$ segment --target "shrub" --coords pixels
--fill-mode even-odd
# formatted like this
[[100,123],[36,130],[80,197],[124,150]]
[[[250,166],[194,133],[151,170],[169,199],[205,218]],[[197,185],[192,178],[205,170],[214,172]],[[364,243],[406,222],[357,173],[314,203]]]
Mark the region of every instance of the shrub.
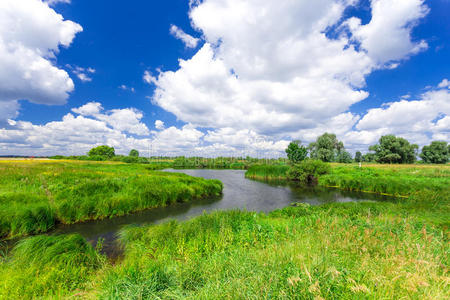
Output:
[[287,175],[289,179],[302,182],[307,184],[316,183],[319,176],[329,173],[331,169],[329,165],[325,163],[320,160],[307,160],[295,165],[288,171]]

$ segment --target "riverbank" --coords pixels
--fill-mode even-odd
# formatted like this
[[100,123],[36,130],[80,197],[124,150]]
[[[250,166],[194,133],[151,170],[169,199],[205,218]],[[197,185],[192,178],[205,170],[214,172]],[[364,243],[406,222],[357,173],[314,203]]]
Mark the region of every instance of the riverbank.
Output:
[[[391,165],[365,164],[360,167],[355,164],[343,164],[331,163],[329,172],[317,178],[319,186],[332,187],[353,191],[359,191],[389,195],[406,197],[416,192],[425,190],[434,191],[441,191],[448,188],[450,175],[450,165]],[[247,178],[262,180],[269,180],[273,179],[284,180],[288,180],[289,166],[276,166],[256,165],[249,168],[246,174]]]
[[43,160],[2,160],[0,164],[0,237],[14,237],[47,232],[58,223],[69,224],[91,220],[114,217],[150,208],[166,206],[176,202],[184,202],[219,195],[222,189],[220,181],[192,177],[182,174],[168,173],[148,170],[145,165],[104,162],[59,161]]
[[[154,298],[171,299],[244,299],[283,298],[352,299],[356,298],[385,299],[411,298],[416,299],[448,299],[448,291],[450,195],[448,171],[428,170],[417,171],[397,170],[403,175],[409,174],[413,183],[426,177],[435,189],[419,184],[407,197],[395,202],[372,202],[332,203],[316,206],[301,204],[265,214],[241,211],[229,211],[206,214],[184,222],[172,221],[157,225],[125,228],[120,232],[120,239],[125,251],[123,259],[114,263],[109,262],[77,235],[64,235],[56,237],[39,236],[26,239],[0,262],[0,298],[77,297],[81,298],[136,299]],[[391,167],[380,166],[376,171],[379,176],[384,172],[394,172]],[[403,193],[403,185],[391,185],[399,188],[398,194]],[[338,169],[332,178],[344,171]],[[73,249],[67,255],[64,249]],[[342,166],[350,170],[355,166]]]

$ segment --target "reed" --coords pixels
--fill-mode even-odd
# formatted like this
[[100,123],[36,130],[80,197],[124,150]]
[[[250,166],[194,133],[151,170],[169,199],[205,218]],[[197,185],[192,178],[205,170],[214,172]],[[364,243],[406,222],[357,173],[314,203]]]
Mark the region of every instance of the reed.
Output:
[[263,180],[280,179],[287,179],[287,172],[289,171],[290,167],[287,165],[252,165],[247,171],[245,175],[247,178]]

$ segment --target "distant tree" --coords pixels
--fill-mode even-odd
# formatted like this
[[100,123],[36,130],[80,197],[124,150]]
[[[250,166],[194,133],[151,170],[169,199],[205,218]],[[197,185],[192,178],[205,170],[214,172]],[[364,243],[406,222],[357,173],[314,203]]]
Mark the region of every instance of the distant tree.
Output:
[[309,144],[308,149],[309,149],[311,158],[321,160],[325,162],[330,162],[335,161],[338,155],[344,150],[344,146],[342,142],[337,140],[336,135],[328,133],[324,133],[323,135],[319,136],[315,142]]
[[137,150],[133,149],[129,152],[129,156],[132,157],[139,157],[139,152]]
[[368,153],[362,156],[362,161],[367,162],[374,162],[376,161],[376,157],[374,153]]
[[297,140],[294,141],[290,143],[285,151],[287,155],[290,162],[295,163],[293,164],[298,163],[302,161],[306,158],[307,154],[307,148],[301,145],[301,141]]
[[424,162],[428,163],[439,164],[444,164],[448,162],[450,157],[449,145],[446,145],[449,143],[442,141],[434,141],[428,146],[424,146],[420,155],[420,156]]
[[387,135],[381,137],[378,144],[369,147],[369,150],[375,152],[375,158],[377,162],[382,163],[413,163],[416,159],[418,145],[414,144],[410,144],[406,139],[392,135]]
[[337,154],[336,161],[340,163],[352,163],[353,161],[352,157],[350,153],[346,151],[341,151],[341,152]]
[[101,156],[107,158],[111,158],[115,156],[115,150],[113,147],[105,146],[107,145],[103,145],[91,149],[88,153],[89,156]]
[[355,162],[362,162],[363,158],[362,157],[362,153],[359,151],[358,150],[355,154]]

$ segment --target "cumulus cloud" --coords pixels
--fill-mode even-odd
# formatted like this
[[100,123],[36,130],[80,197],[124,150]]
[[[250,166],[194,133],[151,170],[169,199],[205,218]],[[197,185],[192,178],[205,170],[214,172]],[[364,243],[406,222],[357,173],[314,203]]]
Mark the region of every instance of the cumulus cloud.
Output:
[[156,129],[161,130],[163,130],[165,127],[164,122],[160,120],[156,120],[154,124]]
[[[271,0],[207,0],[191,2],[190,19],[194,28],[202,33],[205,43],[191,59],[179,59],[179,70],[162,72],[153,77],[148,71],[144,75],[144,80],[156,86],[152,101],[173,114],[179,119],[198,127],[209,128],[219,131],[224,128],[231,128],[235,131],[248,130],[260,135],[280,139],[284,136],[303,139],[311,139],[329,128],[329,124],[345,124],[343,128],[352,129],[359,117],[348,112],[351,106],[367,98],[369,94],[365,89],[365,77],[375,69],[396,67],[400,62],[427,47],[424,41],[412,41],[411,30],[427,14],[428,9],[421,0],[401,0],[397,1],[371,0],[372,20],[363,26],[360,20],[353,17],[345,19],[344,10],[358,2],[353,0],[286,1],[282,3]],[[390,32],[389,38],[380,36],[379,32]]]
[[[411,41],[411,33],[412,29],[429,11],[428,7],[424,4],[425,0],[402,0],[398,1],[384,0],[371,0],[372,16],[371,21],[365,25],[361,25],[361,20],[356,18],[351,18],[347,22],[355,40],[359,41],[370,57],[378,64],[382,64],[403,59],[412,54],[415,54],[427,48],[427,43],[423,40],[417,42]],[[398,66],[396,63],[389,65],[394,68]]]
[[37,104],[64,104],[70,93],[75,87],[67,72],[55,66],[54,60],[60,46],[67,47],[71,44],[76,34],[83,30],[80,25],[69,20],[65,20],[45,3],[39,0],[1,0],[0,5],[0,102],[11,107],[15,101],[25,99]]
[[421,146],[428,144],[433,140],[437,140],[450,141],[450,91],[444,86],[440,85],[428,91],[413,99],[402,99],[384,104],[382,107],[370,109],[361,119],[353,122],[349,122],[348,127],[340,133],[340,137],[349,149],[367,151],[367,146],[375,144],[382,135],[393,134],[403,137]]
[[171,35],[180,40],[184,43],[187,48],[196,48],[198,44],[200,41],[200,39],[194,37],[186,33],[181,29],[175,25],[171,25],[170,30]]
[[73,107],[72,112],[85,116],[94,116],[99,114],[103,109],[102,105],[98,102],[90,102],[78,108],[74,108]]
[[102,105],[98,102],[90,102],[78,108],[73,108],[72,112],[79,114],[83,116],[89,116],[101,121],[115,129],[122,132],[127,132],[132,134],[141,135],[148,135],[150,132],[146,125],[140,121],[143,117],[143,113],[135,108],[115,109],[110,110],[102,113],[103,109]]

